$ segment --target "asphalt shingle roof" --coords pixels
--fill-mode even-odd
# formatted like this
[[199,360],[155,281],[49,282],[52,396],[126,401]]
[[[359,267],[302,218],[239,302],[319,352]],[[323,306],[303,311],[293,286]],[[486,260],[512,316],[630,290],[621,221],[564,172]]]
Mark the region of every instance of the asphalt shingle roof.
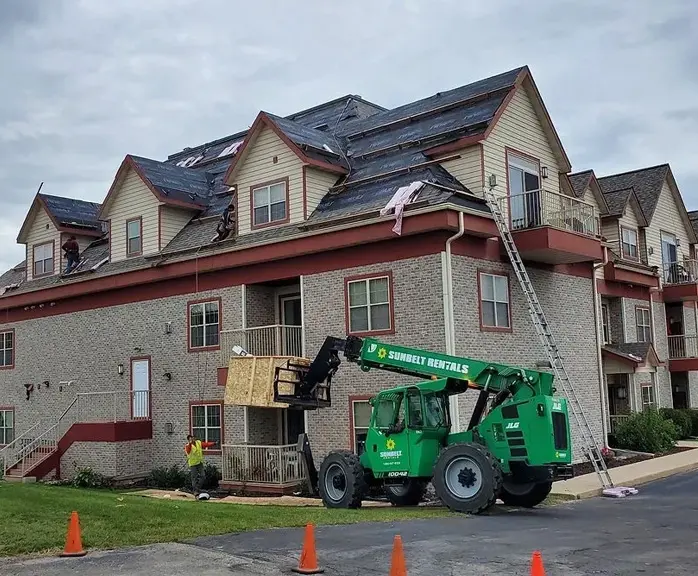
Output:
[[696,235],[698,235],[698,210],[694,210],[696,211],[689,211],[688,213],[689,219],[693,228],[694,232],[695,230]]
[[651,344],[650,342],[639,342],[637,343],[624,343],[608,345],[605,345],[604,348],[611,352],[624,356],[632,360],[637,362],[639,357],[641,362],[644,362],[647,358]]
[[[415,200],[421,205],[434,205],[450,201],[488,214],[485,202],[471,194],[463,184],[437,164],[423,165],[431,159],[424,153],[427,149],[468,136],[484,132],[524,67],[513,70],[389,110],[354,96],[349,96],[284,117],[268,114],[269,119],[292,141],[303,148],[305,153],[348,169],[347,178],[337,177],[341,186],[326,196],[303,224],[304,228],[323,224],[338,218],[357,218],[375,214],[384,207],[399,188],[417,180],[427,182]],[[165,196],[201,206],[201,212],[160,253],[169,260],[191,257],[177,253],[198,248],[199,255],[302,234],[304,229],[296,225],[289,225],[210,243],[216,232],[217,217],[232,199],[223,179],[232,161],[231,144],[243,142],[247,132],[242,132],[175,153],[163,162],[138,156],[131,157],[145,177]],[[136,258],[120,262],[99,264],[109,255],[106,241],[96,241],[81,253],[86,260],[80,270],[66,277],[55,276],[26,282],[12,294],[74,281],[87,275],[94,277],[115,274],[152,265],[152,259]],[[199,160],[186,167],[177,164],[200,156]],[[14,278],[15,271],[10,271],[1,277]],[[95,204],[93,210],[96,218],[100,206]]]
[[612,216],[621,216],[633,191],[632,187],[627,189],[621,189],[611,192],[603,192],[609,209],[609,214]]
[[584,194],[589,185],[593,172],[592,170],[588,170],[582,172],[571,174],[568,177],[574,193],[577,198],[581,198]]
[[609,193],[630,189],[634,191],[647,222],[651,221],[658,202],[662,187],[669,169],[668,163],[660,165],[624,173],[606,176],[597,179],[602,190],[607,197]]

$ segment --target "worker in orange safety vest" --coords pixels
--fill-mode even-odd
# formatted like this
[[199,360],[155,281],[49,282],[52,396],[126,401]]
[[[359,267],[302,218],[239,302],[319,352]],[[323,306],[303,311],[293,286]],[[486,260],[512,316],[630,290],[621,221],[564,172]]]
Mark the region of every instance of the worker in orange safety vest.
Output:
[[195,497],[199,495],[204,476],[204,463],[203,449],[210,448],[215,446],[215,442],[203,442],[199,440],[193,435],[188,435],[186,444],[184,450],[187,456],[187,461],[191,474],[192,489]]

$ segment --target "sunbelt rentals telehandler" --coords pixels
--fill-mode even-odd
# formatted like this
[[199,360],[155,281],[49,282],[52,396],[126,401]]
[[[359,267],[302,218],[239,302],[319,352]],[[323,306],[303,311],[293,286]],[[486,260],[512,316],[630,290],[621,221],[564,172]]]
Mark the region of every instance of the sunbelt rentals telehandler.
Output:
[[[364,447],[360,454],[345,450],[332,450],[321,463],[317,480],[317,489],[325,505],[331,508],[358,508],[371,486],[382,486],[388,499],[397,506],[416,505],[423,499],[428,483],[432,482],[437,496],[453,511],[476,514],[484,512],[500,498],[505,504],[532,507],[542,502],[550,492],[554,480],[572,478],[572,451],[567,399],[554,395],[553,374],[389,344],[375,339],[350,336],[345,339],[328,337],[317,356],[308,366],[290,362],[275,369],[274,400],[301,409],[325,408],[331,405],[331,381],[341,363],[339,353],[365,371],[377,369],[425,379],[417,383],[384,390],[371,399],[372,412]],[[450,396],[464,393],[469,389],[480,391],[466,431],[451,431]],[[282,383],[287,393],[280,393]],[[290,371],[295,378],[285,376]]]

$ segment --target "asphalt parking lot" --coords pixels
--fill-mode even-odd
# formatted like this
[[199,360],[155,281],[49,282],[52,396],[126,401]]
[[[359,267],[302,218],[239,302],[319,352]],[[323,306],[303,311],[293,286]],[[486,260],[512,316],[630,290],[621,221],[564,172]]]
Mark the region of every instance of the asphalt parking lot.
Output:
[[[394,534],[400,534],[403,540],[409,575],[528,575],[531,554],[535,549],[542,551],[546,575],[693,575],[698,573],[698,552],[695,547],[698,522],[698,472],[674,477],[642,487],[639,494],[623,499],[598,498],[527,511],[500,508],[488,516],[316,528],[318,562],[327,575],[351,575],[388,574]],[[220,576],[288,574],[297,564],[303,538],[303,529],[279,529],[235,535],[203,538],[187,543],[150,546],[111,552],[92,552],[82,559],[39,559],[5,563],[1,573],[21,576],[57,576],[80,574],[117,576],[154,574]]]

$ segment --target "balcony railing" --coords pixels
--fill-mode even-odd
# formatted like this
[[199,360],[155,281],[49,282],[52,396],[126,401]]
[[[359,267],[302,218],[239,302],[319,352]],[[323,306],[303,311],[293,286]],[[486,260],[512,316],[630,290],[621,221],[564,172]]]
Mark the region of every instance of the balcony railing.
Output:
[[303,469],[296,444],[290,445],[269,446],[255,445],[222,445],[222,482],[287,487],[298,485],[303,481]]
[[232,348],[239,346],[251,354],[257,356],[302,356],[303,332],[303,327],[278,324],[244,329],[222,331],[220,335],[221,347],[221,366],[227,366],[231,357],[236,356]]
[[688,260],[678,261],[663,265],[663,279],[665,284],[688,284],[698,282],[698,260],[692,259],[686,259]]
[[609,415],[610,425],[610,433],[612,434],[616,433],[618,426],[627,420],[631,416],[628,414],[621,415]]
[[668,336],[668,343],[669,359],[698,358],[698,335],[674,335],[672,336]]
[[504,215],[509,217],[510,226],[513,231],[546,226],[592,236],[598,236],[600,230],[598,217],[593,205],[575,198],[555,192],[542,189],[519,194],[506,196],[499,199],[499,205]]

